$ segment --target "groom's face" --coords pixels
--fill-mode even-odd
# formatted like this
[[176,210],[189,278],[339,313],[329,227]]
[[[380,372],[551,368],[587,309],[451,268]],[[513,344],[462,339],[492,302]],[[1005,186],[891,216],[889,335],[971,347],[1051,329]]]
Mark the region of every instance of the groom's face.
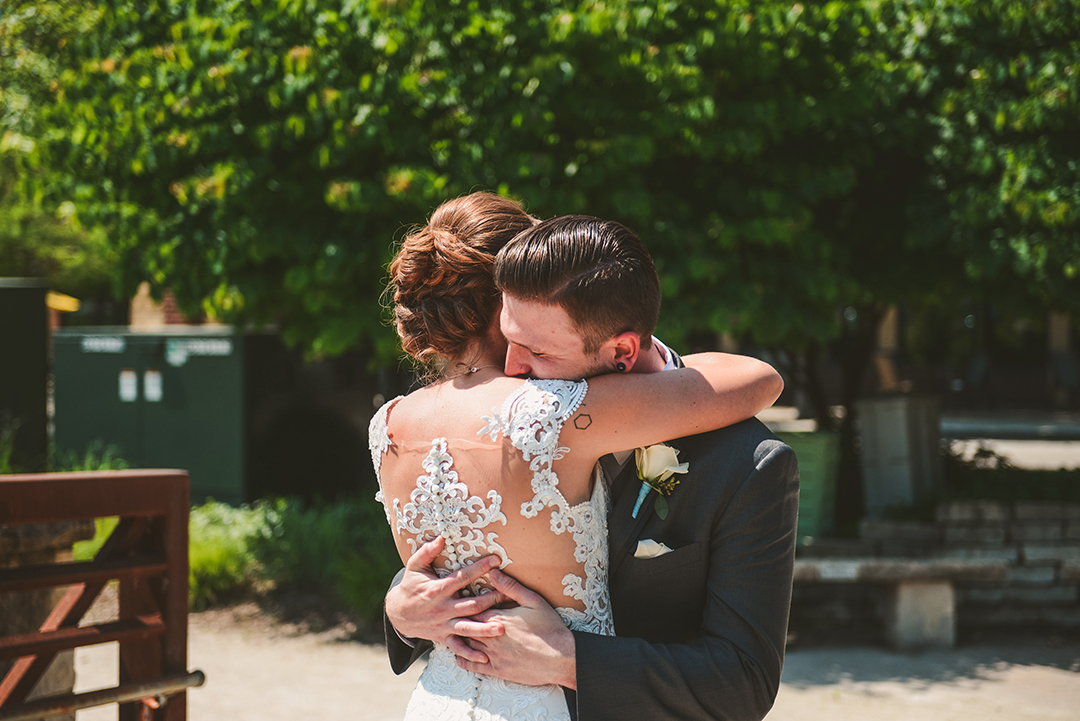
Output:
[[591,377],[612,371],[602,361],[599,354],[586,354],[582,338],[565,310],[558,306],[523,300],[504,294],[500,320],[501,330],[508,344],[504,370],[507,375],[543,379],[579,379]]

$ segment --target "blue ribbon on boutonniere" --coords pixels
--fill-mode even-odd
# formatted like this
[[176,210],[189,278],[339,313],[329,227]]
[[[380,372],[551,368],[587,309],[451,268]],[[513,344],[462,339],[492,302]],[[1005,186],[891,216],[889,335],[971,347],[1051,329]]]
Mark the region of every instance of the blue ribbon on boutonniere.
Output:
[[680,481],[675,478],[675,474],[684,474],[688,472],[689,463],[678,463],[678,450],[664,444],[656,444],[651,446],[636,449],[637,474],[642,483],[632,514],[632,518],[637,518],[639,510],[650,490],[657,490],[655,505],[656,514],[662,519],[666,518],[668,511],[668,497]]

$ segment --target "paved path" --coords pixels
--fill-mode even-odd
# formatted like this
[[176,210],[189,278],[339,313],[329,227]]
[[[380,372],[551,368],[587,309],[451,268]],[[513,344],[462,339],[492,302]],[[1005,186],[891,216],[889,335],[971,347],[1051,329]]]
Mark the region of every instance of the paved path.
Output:
[[1011,644],[962,647],[954,651],[902,654],[879,649],[819,649],[788,652],[780,691],[768,721],[969,721],[976,719],[999,719],[1011,721],[1080,720],[1080,644],[1055,648]]
[[[970,721],[974,719],[1080,721],[1080,642],[1068,642],[1049,646],[1032,643],[965,646],[955,651],[900,655],[882,649],[838,648],[796,649],[788,653],[781,690],[767,721]],[[190,640],[190,668],[204,670],[208,679],[205,686],[189,692],[189,718],[193,721],[297,721],[316,718],[371,721],[400,718],[419,669],[397,678],[389,670],[383,647],[338,640],[331,634],[286,635],[264,623],[226,623],[198,614],[192,616]],[[78,691],[115,684],[116,652],[114,644],[78,651],[76,659]],[[111,721],[117,718],[115,706],[79,712],[77,721]]]

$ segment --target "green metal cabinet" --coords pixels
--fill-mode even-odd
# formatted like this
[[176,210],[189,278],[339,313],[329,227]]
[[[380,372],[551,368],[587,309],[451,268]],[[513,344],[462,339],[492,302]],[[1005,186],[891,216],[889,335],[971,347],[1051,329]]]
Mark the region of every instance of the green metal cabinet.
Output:
[[[193,503],[210,497],[230,503],[248,502],[262,497],[285,495],[328,500],[348,494],[374,495],[375,483],[365,434],[376,390],[365,373],[341,373],[341,360],[305,363],[301,352],[285,348],[278,337],[269,333],[239,332],[227,327],[168,326],[160,332],[134,332],[125,326],[60,330],[54,335],[55,439],[60,454],[82,454],[91,442],[114,444],[133,465],[145,468],[180,468],[190,471]],[[354,359],[357,365],[366,366],[366,359]]]
[[190,471],[192,500],[210,497],[233,503],[245,501],[250,495],[245,483],[243,366],[245,342],[229,328],[184,326],[172,332],[136,333],[123,328],[85,328],[54,333],[55,437],[58,452],[80,454],[95,441],[117,445],[121,455],[140,468],[180,468]]

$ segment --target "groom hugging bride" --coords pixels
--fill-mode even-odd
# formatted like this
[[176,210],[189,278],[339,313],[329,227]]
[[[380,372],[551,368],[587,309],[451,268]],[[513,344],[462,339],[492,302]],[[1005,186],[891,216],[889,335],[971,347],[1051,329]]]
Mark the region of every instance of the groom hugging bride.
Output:
[[791,588],[798,487],[795,454],[752,417],[777,399],[783,384],[771,367],[751,358],[710,352],[681,358],[653,336],[661,295],[653,262],[636,234],[620,224],[579,215],[538,222],[512,201],[482,192],[443,203],[425,226],[406,236],[390,268],[396,327],[405,351],[429,367],[428,385],[386,404],[371,421],[370,443],[382,500],[405,568],[386,598],[387,641],[392,665],[399,673],[430,648],[432,653],[405,712],[408,719],[760,719],[769,710],[779,686]]

